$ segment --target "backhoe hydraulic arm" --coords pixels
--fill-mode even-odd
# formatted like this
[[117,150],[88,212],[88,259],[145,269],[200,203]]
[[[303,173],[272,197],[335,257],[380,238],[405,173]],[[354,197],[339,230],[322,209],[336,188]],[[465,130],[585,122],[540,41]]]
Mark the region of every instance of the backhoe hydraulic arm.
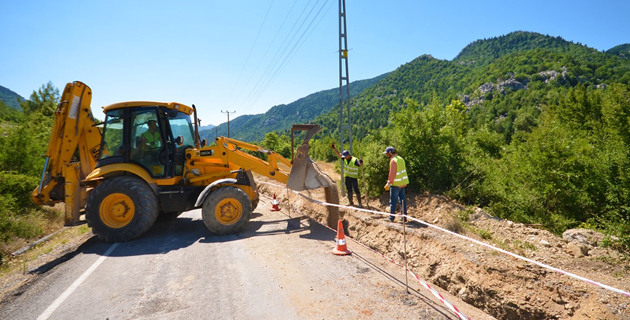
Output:
[[32,199],[37,204],[52,204],[60,202],[66,202],[66,225],[76,223],[79,215],[71,212],[80,210],[85,204],[87,195],[84,188],[80,186],[80,180],[84,179],[95,167],[100,151],[101,133],[95,124],[90,106],[92,94],[91,89],[86,85],[80,82],[67,83],[54,116],[54,122],[46,153],[46,161],[39,186],[32,192]]
[[[236,163],[245,170],[250,170],[259,174],[264,175],[285,184],[286,184],[290,173],[277,165],[283,164],[287,170],[291,168],[291,162],[274,151],[263,149],[255,145],[240,141],[223,137],[217,138],[217,146],[221,149],[225,151],[225,161]],[[239,148],[262,153],[267,154],[268,162],[239,150]]]
[[[206,173],[197,176],[191,175],[187,177],[190,183],[214,179],[224,176],[228,176],[232,174],[234,170],[252,171],[270,178],[285,184],[287,182],[291,165],[290,161],[273,151],[263,149],[255,145],[240,141],[224,137],[219,137],[215,140],[217,145],[209,148],[195,151],[189,157],[192,168],[200,168],[205,167],[209,169],[199,171]],[[247,150],[265,153],[267,155],[268,161],[263,160],[253,155],[247,153],[242,150]]]
[[[294,159],[290,161],[274,151],[265,149],[255,145],[234,139],[223,137],[216,138],[216,146],[194,151],[187,155],[190,167],[186,177],[189,183],[193,184],[233,175],[238,170],[251,171],[285,184],[291,189],[297,191],[327,187],[333,184],[331,180],[317,169],[308,155],[309,146],[308,141],[321,129],[316,125],[301,125],[297,130],[308,130],[306,137],[303,142],[297,149],[297,153]],[[245,150],[263,153],[267,156],[267,161],[244,151]]]

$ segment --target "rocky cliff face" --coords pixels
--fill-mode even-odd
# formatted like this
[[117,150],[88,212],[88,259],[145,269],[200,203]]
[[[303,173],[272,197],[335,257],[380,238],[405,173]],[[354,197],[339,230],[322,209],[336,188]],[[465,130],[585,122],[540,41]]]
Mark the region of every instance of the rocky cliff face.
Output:
[[[460,94],[460,100],[468,107],[475,105],[483,104],[485,100],[486,95],[493,92],[497,92],[504,95],[509,91],[526,90],[528,89],[527,84],[532,81],[531,77],[519,81],[515,79],[513,73],[510,73],[510,79],[499,81],[496,83],[488,82],[481,85],[471,94]],[[537,79],[543,81],[547,84],[554,80],[563,83],[567,77],[567,67],[562,67],[560,71],[553,70],[543,71],[535,74],[542,79]]]
[[545,83],[547,83],[548,84],[550,80],[554,80],[559,79],[558,76],[560,76],[562,80],[566,80],[567,71],[566,67],[562,67],[560,73],[554,70],[546,71],[539,72],[538,75],[539,75],[544,79]]

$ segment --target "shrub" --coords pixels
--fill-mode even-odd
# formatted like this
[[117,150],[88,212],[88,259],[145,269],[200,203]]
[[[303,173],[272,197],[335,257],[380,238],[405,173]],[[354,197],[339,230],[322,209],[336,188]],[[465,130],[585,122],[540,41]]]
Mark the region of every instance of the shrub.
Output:
[[31,198],[31,194],[38,185],[39,181],[38,177],[29,176],[21,174],[17,174],[4,172],[0,172],[0,198],[4,199],[4,207],[14,211],[20,212],[22,209],[35,207],[35,206]]

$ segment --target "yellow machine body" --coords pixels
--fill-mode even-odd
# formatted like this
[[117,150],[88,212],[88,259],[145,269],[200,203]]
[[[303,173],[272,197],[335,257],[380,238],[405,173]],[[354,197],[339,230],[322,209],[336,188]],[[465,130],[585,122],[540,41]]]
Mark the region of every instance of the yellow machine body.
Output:
[[[207,227],[216,234],[236,233],[244,227],[258,202],[258,194],[252,171],[283,183],[295,190],[312,189],[332,185],[331,181],[314,171],[312,162],[308,156],[308,141],[320,128],[313,126],[293,162],[270,150],[265,150],[252,144],[224,137],[217,138],[215,146],[203,146],[199,139],[195,107],[173,102],[137,101],[117,103],[102,107],[106,117],[104,122],[97,124],[91,112],[91,88],[80,82],[66,84],[57,112],[46,155],[46,162],[39,185],[32,195],[33,201],[38,204],[65,203],[67,225],[78,224],[83,212],[94,233],[106,241],[127,241],[145,233],[160,215],[173,218],[187,210],[202,208],[202,217]],[[267,154],[267,161],[250,154],[246,150]]]

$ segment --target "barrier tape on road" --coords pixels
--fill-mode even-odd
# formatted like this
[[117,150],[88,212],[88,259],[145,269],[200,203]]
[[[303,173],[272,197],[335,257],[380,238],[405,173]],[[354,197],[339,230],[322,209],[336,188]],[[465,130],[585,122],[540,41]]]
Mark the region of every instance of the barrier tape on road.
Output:
[[[469,320],[471,319],[457,309],[458,308],[443,297],[438,291],[433,288],[407,268],[406,270],[424,287],[433,295],[447,307],[457,315],[460,319],[465,320]],[[400,267],[405,269],[405,267],[395,260],[373,249],[353,238],[347,235],[345,236],[355,243],[378,255],[395,264]],[[291,205],[289,206],[296,212],[309,219],[334,232],[338,231],[313,219],[299,210],[299,209]],[[260,194],[269,199],[273,199],[268,196],[261,193]],[[317,200],[306,197],[311,201],[318,202]],[[279,186],[274,184],[265,183],[273,186]],[[264,183],[266,182],[258,182],[260,183]],[[340,207],[346,207],[345,205]]]
[[[428,223],[415,218],[404,215],[406,218],[426,225],[433,228],[460,238],[508,255],[513,257],[539,266],[569,277],[612,291],[625,296],[630,297],[630,292],[615,288],[611,286],[565,271],[542,263],[510,252],[493,246],[483,242],[470,238]],[[383,212],[358,208],[328,203],[313,199],[298,192],[291,190],[293,192],[313,202],[327,206],[332,206],[359,211],[374,213],[388,216],[392,216],[392,214]],[[264,182],[258,182],[261,183],[271,185],[277,187],[283,187],[285,186]],[[397,217],[402,215],[393,215]]]

